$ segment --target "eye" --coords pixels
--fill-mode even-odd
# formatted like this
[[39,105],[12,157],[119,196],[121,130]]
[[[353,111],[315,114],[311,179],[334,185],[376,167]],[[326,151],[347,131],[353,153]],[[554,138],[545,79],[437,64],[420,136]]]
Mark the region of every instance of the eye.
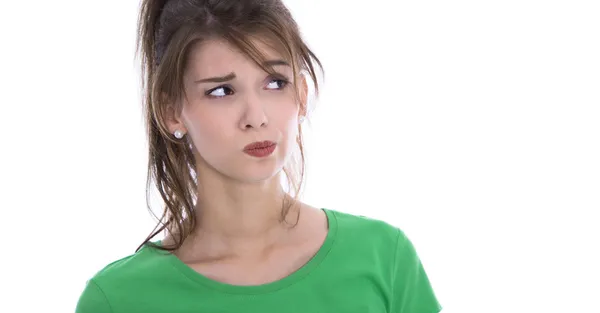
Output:
[[233,94],[233,90],[230,88],[226,86],[220,86],[206,92],[206,95],[213,98],[219,98],[224,97],[224,96]]
[[269,83],[267,86],[267,90],[268,89],[280,90],[286,87],[289,82],[285,79],[281,78],[273,78]]

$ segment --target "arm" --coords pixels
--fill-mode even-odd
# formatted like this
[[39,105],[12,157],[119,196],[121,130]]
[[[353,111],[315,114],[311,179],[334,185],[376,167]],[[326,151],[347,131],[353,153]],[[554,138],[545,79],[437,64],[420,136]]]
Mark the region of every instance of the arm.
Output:
[[395,257],[392,281],[393,290],[391,312],[394,313],[436,313],[440,312],[442,308],[436,297],[432,287],[414,246],[407,236],[400,230],[399,231]]
[[85,288],[78,301],[75,312],[78,313],[112,313],[112,309],[104,293],[96,283],[91,279],[87,283]]

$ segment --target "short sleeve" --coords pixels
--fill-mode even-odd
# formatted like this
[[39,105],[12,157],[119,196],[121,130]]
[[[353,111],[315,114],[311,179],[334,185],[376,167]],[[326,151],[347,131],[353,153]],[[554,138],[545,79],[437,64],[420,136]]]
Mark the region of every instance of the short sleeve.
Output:
[[85,288],[78,301],[75,312],[78,313],[112,313],[112,310],[108,301],[104,293],[100,288],[94,281],[90,279],[87,283]]
[[428,277],[418,256],[415,247],[403,231],[399,230],[395,258],[393,276],[393,289],[391,313],[437,313],[441,311],[442,307],[438,301],[432,287]]

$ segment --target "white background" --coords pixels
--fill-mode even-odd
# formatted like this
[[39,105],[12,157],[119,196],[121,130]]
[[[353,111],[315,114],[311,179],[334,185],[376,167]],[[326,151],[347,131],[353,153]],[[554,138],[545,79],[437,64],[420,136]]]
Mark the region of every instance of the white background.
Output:
[[[304,198],[309,204],[383,219],[404,229],[415,245],[446,313],[600,312],[599,230],[600,186],[600,10],[596,1],[393,1],[389,0],[349,1],[288,0],[308,43],[325,64],[326,82],[307,129],[308,175]],[[72,312],[87,279],[107,263],[132,253],[154,226],[145,204],[146,149],[134,46],[138,1],[3,1],[0,11],[1,167],[2,252],[0,260],[0,312]]]

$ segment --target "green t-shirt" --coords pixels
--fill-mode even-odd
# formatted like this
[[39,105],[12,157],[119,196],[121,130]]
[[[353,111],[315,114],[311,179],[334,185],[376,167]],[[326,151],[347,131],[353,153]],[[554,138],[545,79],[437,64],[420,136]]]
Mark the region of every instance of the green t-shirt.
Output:
[[146,246],[134,254],[109,264],[89,280],[77,304],[76,313],[167,313],[191,312],[230,313],[267,313],[271,312],[284,313],[350,313],[354,312],[433,313],[441,312],[441,308],[414,247],[403,231],[382,221],[323,208],[329,220],[329,230],[323,245],[313,258],[297,271],[279,281],[257,286],[237,286],[218,282],[200,274],[185,264],[173,254]]

